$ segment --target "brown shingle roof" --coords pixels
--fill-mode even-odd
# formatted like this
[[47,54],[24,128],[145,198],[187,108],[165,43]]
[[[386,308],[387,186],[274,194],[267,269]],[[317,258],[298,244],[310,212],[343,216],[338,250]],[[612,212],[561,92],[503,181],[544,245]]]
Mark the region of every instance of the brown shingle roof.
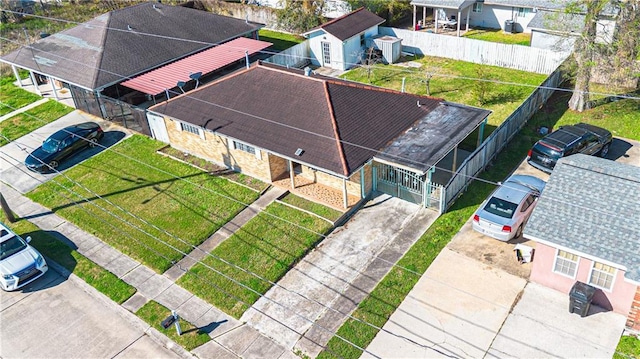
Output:
[[[151,110],[204,128],[332,173],[349,176],[391,144],[436,109],[444,106],[441,100],[384,89],[316,75],[306,76],[300,71],[269,65],[259,64],[161,104],[154,106]],[[471,116],[456,120],[475,127],[488,115],[488,111],[463,106]],[[433,146],[453,148],[448,137],[438,132],[438,138],[426,139]],[[305,152],[300,156],[294,155],[299,147]],[[418,156],[420,162],[426,160]]]
[[364,8],[360,8],[350,13],[339,17],[321,25],[315,29],[309,32],[319,29],[321,29],[343,41],[348,39],[355,35],[360,33],[374,26],[379,25],[385,22],[385,20]]

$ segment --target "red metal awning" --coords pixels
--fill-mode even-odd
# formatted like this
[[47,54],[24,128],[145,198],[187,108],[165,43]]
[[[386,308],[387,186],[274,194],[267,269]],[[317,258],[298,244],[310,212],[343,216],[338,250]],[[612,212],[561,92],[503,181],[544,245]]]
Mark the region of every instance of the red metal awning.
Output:
[[188,75],[199,72],[206,74],[228,65],[245,57],[245,52],[251,55],[264,49],[272,45],[272,43],[241,37],[228,42],[214,47],[169,64],[136,77],[121,83],[122,85],[141,92],[151,95],[156,95],[177,86],[178,81],[182,81],[186,82],[192,79]]

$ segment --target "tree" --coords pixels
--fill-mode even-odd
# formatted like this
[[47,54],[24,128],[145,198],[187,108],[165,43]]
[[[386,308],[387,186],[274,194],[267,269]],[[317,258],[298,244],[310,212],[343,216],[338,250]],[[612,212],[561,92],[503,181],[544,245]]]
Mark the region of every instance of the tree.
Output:
[[393,25],[406,16],[411,10],[410,0],[347,0],[347,2],[351,7],[353,9],[364,7],[370,11],[385,19],[387,26]]
[[591,69],[598,44],[596,43],[597,25],[599,16],[607,2],[606,0],[582,0],[574,2],[571,6],[567,7],[567,11],[579,11],[582,7],[586,8],[584,25],[580,35],[576,40],[574,52],[574,57],[577,68],[575,76],[575,84],[574,91],[568,105],[570,109],[581,112],[589,108],[589,87],[591,76]]
[[433,77],[434,76],[439,72],[440,68],[441,67],[434,67],[430,66],[425,69],[424,76],[424,80],[426,88],[426,92],[427,96],[431,96],[430,86],[430,82]]
[[360,65],[365,71],[367,75],[367,79],[370,84],[371,82],[371,76],[373,72],[374,66],[382,61],[378,52],[373,46],[367,49],[365,54],[361,49],[356,56],[360,59]]
[[283,0],[283,8],[276,10],[278,25],[285,30],[298,33],[303,33],[321,24],[324,20],[322,16],[324,5],[324,0],[305,0],[301,1],[297,0]]

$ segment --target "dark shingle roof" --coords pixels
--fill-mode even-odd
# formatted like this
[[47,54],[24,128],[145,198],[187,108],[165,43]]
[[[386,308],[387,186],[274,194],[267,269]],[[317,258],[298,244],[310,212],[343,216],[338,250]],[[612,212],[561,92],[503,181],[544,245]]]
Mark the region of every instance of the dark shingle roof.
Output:
[[557,163],[524,231],[526,238],[561,247],[624,266],[626,270],[625,276],[632,281],[640,282],[640,168],[586,155],[576,154],[562,159]]
[[4,56],[0,60],[42,73],[89,89],[97,89],[121,81],[125,77],[130,77],[228,40],[259,29],[260,25],[248,23],[242,20],[184,7],[152,3],[144,3],[103,14],[87,22],[38,41]]
[[385,20],[364,8],[359,8],[359,9],[323,24],[307,33],[313,32],[318,29],[322,29],[328,33],[343,41],[348,39],[374,26],[379,25],[385,22]]
[[[258,65],[151,108],[155,112],[197,125],[224,135],[341,176],[349,176],[379,152],[429,115],[434,110],[444,106],[438,99],[408,94],[316,75],[306,76],[300,71],[269,65]],[[456,134],[443,134],[435,130],[423,146],[445,147],[452,148],[456,144],[450,141]],[[465,123],[473,122],[476,126],[488,115],[488,111],[467,107],[469,117],[455,117],[450,120]],[[433,161],[421,153],[417,158],[421,161]],[[293,154],[301,147],[304,151],[301,157]]]

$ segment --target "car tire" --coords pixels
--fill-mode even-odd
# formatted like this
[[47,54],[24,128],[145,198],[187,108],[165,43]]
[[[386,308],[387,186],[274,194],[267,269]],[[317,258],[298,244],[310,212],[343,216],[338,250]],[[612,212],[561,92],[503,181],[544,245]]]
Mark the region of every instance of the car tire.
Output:
[[88,146],[91,148],[93,148],[97,146],[98,144],[97,138],[96,140],[95,138],[90,140]]
[[523,228],[522,224],[521,224],[516,231],[514,238],[515,239],[520,238],[522,236]]
[[51,168],[49,169],[55,170],[58,166],[59,165],[58,161],[53,160],[51,161],[50,161],[48,165]]
[[599,155],[601,156],[599,157],[605,158],[607,155],[609,151],[610,144],[605,144],[602,149],[601,148]]

